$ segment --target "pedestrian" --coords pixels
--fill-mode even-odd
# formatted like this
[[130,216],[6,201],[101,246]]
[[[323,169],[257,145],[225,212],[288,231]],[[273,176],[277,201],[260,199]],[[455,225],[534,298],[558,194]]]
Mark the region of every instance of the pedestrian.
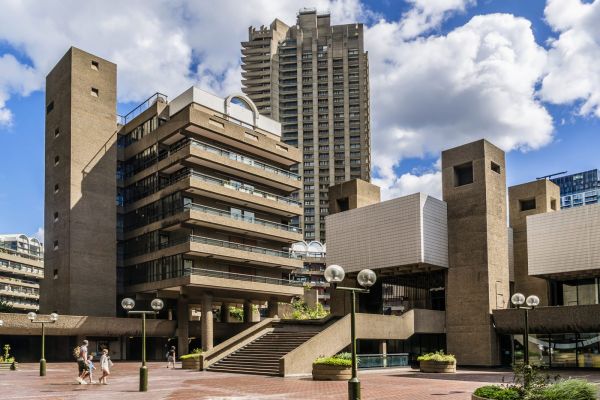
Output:
[[109,357],[108,352],[109,352],[107,348],[102,349],[102,355],[100,361],[100,366],[102,373],[102,375],[99,380],[99,383],[106,385],[108,384],[107,379],[108,375],[110,375],[110,368],[113,364]]
[[173,369],[175,368],[176,352],[176,348],[175,346],[171,346],[170,350],[167,353],[167,359],[168,363],[167,364],[167,369],[171,365]]
[[93,355],[89,355],[87,362],[88,372],[89,384],[95,383],[97,383],[93,381],[93,372],[95,369],[95,367],[93,363]]
[[81,346],[80,344],[77,358],[78,368],[79,374],[77,380],[80,384],[87,384],[84,379],[86,377],[88,370],[88,363],[87,365],[88,357],[88,341],[84,339]]

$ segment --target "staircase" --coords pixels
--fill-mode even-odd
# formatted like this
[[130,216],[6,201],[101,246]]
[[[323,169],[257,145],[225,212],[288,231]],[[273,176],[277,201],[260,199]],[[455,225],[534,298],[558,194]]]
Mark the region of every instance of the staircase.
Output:
[[249,374],[276,376],[280,376],[280,358],[304,343],[309,339],[319,333],[321,329],[307,330],[290,330],[289,328],[276,326],[273,330],[265,334],[224,358],[213,364],[207,369],[210,371]]

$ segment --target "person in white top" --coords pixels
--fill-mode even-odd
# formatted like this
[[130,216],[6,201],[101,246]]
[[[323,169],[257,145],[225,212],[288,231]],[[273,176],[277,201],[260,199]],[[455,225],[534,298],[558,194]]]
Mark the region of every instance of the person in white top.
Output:
[[106,385],[108,384],[107,379],[108,375],[110,375],[110,367],[112,366],[112,362],[108,354],[108,348],[107,350],[106,348],[102,350],[102,355],[100,359],[100,366],[102,373],[102,375],[99,380],[99,383]]
[[88,368],[87,364],[88,358],[88,344],[89,344],[87,340],[83,340],[82,344],[79,348],[79,353],[77,361],[78,363],[79,375],[77,381],[81,384],[87,384],[84,380],[88,373]]

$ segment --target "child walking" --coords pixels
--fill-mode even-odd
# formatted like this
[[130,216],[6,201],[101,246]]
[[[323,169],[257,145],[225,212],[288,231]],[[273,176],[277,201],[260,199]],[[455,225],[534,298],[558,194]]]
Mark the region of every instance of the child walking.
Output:
[[95,369],[95,367],[93,361],[93,356],[91,355],[89,355],[87,363],[88,365],[88,372],[89,382],[90,384],[95,383],[97,383],[93,381],[93,372]]

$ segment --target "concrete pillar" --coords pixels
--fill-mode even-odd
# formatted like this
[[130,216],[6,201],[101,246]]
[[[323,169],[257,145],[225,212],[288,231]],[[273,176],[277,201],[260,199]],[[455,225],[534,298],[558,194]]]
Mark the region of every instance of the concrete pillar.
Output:
[[270,298],[268,302],[268,316],[269,318],[273,318],[278,316],[278,303],[277,299],[273,298]]
[[177,354],[181,355],[189,353],[189,308],[188,299],[182,296],[178,299],[177,304],[177,337],[178,339]]
[[220,321],[224,323],[229,323],[230,321],[229,304],[224,302],[221,305],[220,317]]
[[245,301],[243,307],[243,312],[244,310],[243,317],[243,322],[246,323],[250,323],[253,321],[252,314],[252,305],[251,301]]
[[202,304],[201,327],[201,331],[202,349],[205,351],[209,350],[213,348],[213,337],[214,333],[213,326],[212,298],[212,295],[208,294],[204,294],[202,297]]
[[383,355],[382,359],[384,369],[386,366],[387,368],[387,341],[385,340],[381,340],[379,344],[379,353]]

